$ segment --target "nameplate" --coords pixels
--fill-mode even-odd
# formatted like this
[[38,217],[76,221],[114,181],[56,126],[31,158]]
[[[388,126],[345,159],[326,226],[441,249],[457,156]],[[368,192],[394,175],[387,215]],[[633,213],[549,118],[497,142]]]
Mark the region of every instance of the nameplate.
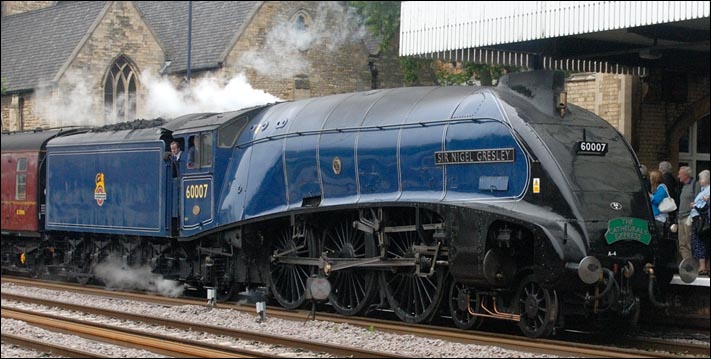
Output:
[[500,149],[465,150],[455,151],[439,151],[434,154],[436,165],[461,164],[478,163],[491,163],[514,162],[514,148],[502,148]]

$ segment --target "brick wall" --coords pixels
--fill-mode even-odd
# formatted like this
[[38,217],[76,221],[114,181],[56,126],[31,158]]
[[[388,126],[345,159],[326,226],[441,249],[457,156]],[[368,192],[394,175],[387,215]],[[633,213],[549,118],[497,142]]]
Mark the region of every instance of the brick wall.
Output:
[[574,74],[571,78],[567,79],[565,87],[568,94],[568,102],[579,106],[591,111],[595,112],[596,106],[595,107],[597,86],[595,74],[585,73],[587,74]]
[[33,108],[36,96],[32,93],[13,94],[2,96],[2,131],[17,131],[30,129],[34,129],[40,127],[47,127],[47,123],[42,121]]
[[680,138],[671,138],[670,131],[691,104],[709,94],[709,79],[687,74],[687,101],[682,103],[670,102],[662,96],[662,81],[656,78],[661,74],[653,74],[643,81],[637,77],[621,75],[583,73],[573,75],[565,82],[569,102],[594,112],[622,132],[631,142],[641,162],[650,169],[656,169],[660,161],[669,160],[677,167],[678,153],[671,153],[671,144],[678,142]]
[[620,100],[621,93],[623,92],[622,85],[624,75],[620,75],[589,73],[573,74],[566,82],[566,89],[569,103],[577,105],[595,113],[604,119],[621,132],[626,133],[623,124],[623,104]]
[[2,121],[2,132],[16,130],[16,124],[12,122],[10,118],[11,114],[11,100],[12,100],[11,96],[2,96],[0,103],[1,108],[0,109],[0,113]]
[[[639,149],[636,149],[641,162],[651,168],[656,168],[660,161],[669,160],[677,169],[678,153],[672,153],[681,138],[672,136],[672,130],[678,121],[682,120],[682,116],[689,110],[691,105],[701,99],[709,96],[709,78],[702,77],[691,74],[685,74],[687,87],[686,102],[673,102],[662,96],[664,84],[654,78],[659,75],[652,74],[651,78],[646,80],[641,90],[639,109],[641,116],[641,120],[636,126],[636,130],[642,139],[639,143]],[[657,96],[649,96],[649,92],[656,92]],[[693,122],[687,125],[692,126]]]
[[[343,13],[338,12],[344,10],[343,5],[338,3],[330,3],[331,8],[324,8],[322,3],[301,1],[302,2],[265,2],[256,13],[254,17],[228,55],[222,70],[222,76],[228,78],[242,72],[246,74],[251,85],[286,100],[370,89],[371,84],[367,50],[358,37],[345,38],[337,42],[326,36],[332,30],[355,27]],[[290,31],[294,15],[298,12],[308,14],[308,30],[319,34],[316,41],[302,51],[294,51],[290,49],[287,53],[274,52],[284,47],[275,46],[274,35],[269,33],[275,29]],[[257,58],[267,65],[274,64],[271,72],[261,72],[254,70],[247,60]],[[289,62],[299,62],[307,65],[300,70],[287,69]],[[330,16],[324,17],[327,12]]]
[[[375,60],[378,72],[378,88],[395,88],[404,86],[404,76],[400,66],[399,49],[399,31],[393,37],[386,48],[379,53]],[[424,76],[420,76],[423,85],[434,85],[431,81]]]
[[672,115],[669,112],[665,113],[664,104],[642,104],[640,107],[640,112],[643,123],[638,124],[637,129],[637,134],[640,138],[639,144],[636,149],[637,154],[641,162],[646,165],[649,169],[657,169],[660,161],[668,160],[666,130],[666,117]]

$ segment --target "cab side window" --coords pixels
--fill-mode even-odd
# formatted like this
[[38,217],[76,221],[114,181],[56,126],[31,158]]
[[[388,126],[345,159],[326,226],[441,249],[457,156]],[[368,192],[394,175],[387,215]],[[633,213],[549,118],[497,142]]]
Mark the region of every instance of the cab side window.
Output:
[[212,133],[205,133],[201,135],[201,142],[200,140],[201,148],[201,163],[201,167],[210,167],[212,164],[212,158],[213,154],[212,147]]
[[211,167],[212,163],[213,150],[212,145],[212,133],[201,133],[203,134],[194,135],[189,137],[189,143],[187,163],[187,167],[191,169]]
[[226,126],[220,129],[217,138],[217,146],[221,148],[230,148],[235,145],[237,139],[243,130],[246,126],[250,118],[246,116],[240,118]]
[[188,169],[192,169],[199,168],[200,164],[199,135],[197,136],[190,136],[188,141],[187,160],[186,165]]

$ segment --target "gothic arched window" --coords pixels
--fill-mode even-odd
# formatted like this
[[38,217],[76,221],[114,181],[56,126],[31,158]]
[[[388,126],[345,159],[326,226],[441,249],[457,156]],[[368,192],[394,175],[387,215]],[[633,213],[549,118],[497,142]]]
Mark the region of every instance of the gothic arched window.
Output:
[[136,93],[137,83],[136,74],[134,68],[126,57],[122,55],[117,58],[111,65],[104,82],[104,106],[106,118],[115,118],[118,122],[133,120],[136,116]]
[[309,33],[309,29],[312,24],[312,20],[309,14],[303,10],[299,10],[292,16],[290,21],[294,30],[292,34],[294,43],[296,48],[301,51],[307,51],[311,46],[314,40],[314,35]]
[[300,32],[305,32],[308,28],[305,18],[303,14],[298,14],[294,22],[295,25],[295,29]]

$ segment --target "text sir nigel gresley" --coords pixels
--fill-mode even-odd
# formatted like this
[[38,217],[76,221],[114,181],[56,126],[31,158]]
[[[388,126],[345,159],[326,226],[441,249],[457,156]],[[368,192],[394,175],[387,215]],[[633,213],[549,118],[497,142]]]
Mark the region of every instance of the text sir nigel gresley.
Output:
[[505,148],[503,149],[466,150],[460,151],[441,151],[435,152],[435,164],[451,164],[474,163],[487,162],[485,163],[500,162],[514,162],[514,148]]

